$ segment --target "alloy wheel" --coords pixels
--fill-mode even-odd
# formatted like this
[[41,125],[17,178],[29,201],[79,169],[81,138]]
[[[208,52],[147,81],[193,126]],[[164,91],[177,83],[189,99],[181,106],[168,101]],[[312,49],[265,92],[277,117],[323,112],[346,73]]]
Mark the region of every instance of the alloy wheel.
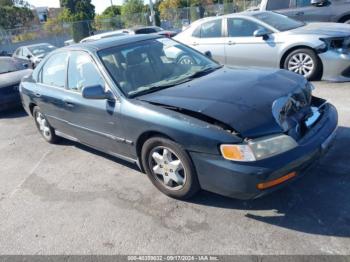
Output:
[[313,60],[311,56],[305,53],[297,53],[292,56],[288,62],[288,70],[302,75],[306,77],[307,79],[311,75],[313,71],[315,66],[315,62]]
[[43,113],[37,112],[36,117],[36,122],[40,131],[45,138],[50,139],[51,135],[51,131],[45,118],[42,114]]
[[184,186],[186,182],[186,171],[181,161],[177,155],[170,149],[166,147],[160,146],[155,148],[150,152],[149,157],[149,163],[153,174],[158,181],[165,187],[170,190],[181,190]]

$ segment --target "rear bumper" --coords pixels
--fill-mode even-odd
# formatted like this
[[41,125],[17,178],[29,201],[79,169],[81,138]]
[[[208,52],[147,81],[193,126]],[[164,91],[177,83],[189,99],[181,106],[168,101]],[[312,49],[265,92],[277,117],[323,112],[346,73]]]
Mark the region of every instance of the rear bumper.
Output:
[[[260,197],[280,188],[303,175],[308,168],[328,150],[329,146],[334,138],[337,127],[338,119],[337,110],[329,103],[322,117],[318,122],[300,142],[298,147],[288,152],[260,161],[242,163],[224,160],[222,156],[218,155],[213,155],[191,152],[191,156],[195,165],[201,187],[205,190],[223,195],[240,199],[252,199]],[[257,184],[273,180],[288,174],[292,172],[297,172],[297,176],[275,187],[264,190],[257,189]]]
[[4,95],[1,95],[0,100],[0,111],[2,111],[18,107],[21,105],[21,101],[19,93],[18,92],[16,93]]
[[322,62],[323,66],[323,73],[322,80],[325,80],[335,82],[343,82],[350,81],[350,54],[342,54],[331,50],[324,53],[319,54],[319,56]]

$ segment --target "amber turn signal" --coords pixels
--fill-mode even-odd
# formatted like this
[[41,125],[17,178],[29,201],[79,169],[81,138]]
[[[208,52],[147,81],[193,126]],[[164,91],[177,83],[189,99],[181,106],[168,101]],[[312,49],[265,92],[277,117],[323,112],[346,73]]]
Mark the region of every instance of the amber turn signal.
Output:
[[260,190],[262,190],[270,188],[278,185],[296,176],[297,174],[296,172],[292,172],[288,174],[279,178],[266,182],[257,184],[257,188]]

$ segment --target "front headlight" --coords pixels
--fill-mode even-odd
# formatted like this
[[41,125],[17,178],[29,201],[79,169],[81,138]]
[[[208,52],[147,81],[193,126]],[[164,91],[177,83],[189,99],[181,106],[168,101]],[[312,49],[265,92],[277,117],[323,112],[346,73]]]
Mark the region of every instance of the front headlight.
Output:
[[345,37],[347,38],[341,37],[340,38],[336,38],[320,39],[322,41],[327,45],[327,49],[329,49],[337,52],[343,54],[348,54],[350,51],[350,37]]
[[290,150],[298,146],[297,142],[291,137],[286,135],[275,135],[273,136],[265,137],[257,139],[251,140],[244,144],[239,144],[231,145],[225,144],[220,146],[221,153],[224,158],[228,160],[248,162],[260,160],[280,154]]

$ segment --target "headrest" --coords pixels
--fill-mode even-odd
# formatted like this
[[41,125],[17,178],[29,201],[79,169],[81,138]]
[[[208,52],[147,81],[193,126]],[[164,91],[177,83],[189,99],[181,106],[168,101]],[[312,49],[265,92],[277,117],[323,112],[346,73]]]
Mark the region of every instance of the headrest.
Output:
[[128,66],[137,65],[142,63],[144,59],[143,60],[142,54],[140,50],[135,50],[133,51],[128,53],[126,58],[127,62],[126,60]]

